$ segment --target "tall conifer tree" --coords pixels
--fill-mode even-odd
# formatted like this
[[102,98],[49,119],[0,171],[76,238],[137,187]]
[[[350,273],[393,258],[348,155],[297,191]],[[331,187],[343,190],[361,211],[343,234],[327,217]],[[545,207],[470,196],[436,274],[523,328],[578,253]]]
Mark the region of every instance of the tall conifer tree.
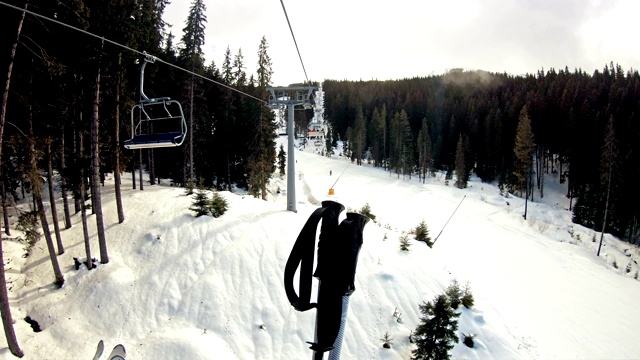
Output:
[[532,157],[535,146],[531,123],[528,113],[527,107],[525,105],[520,112],[514,148],[515,159],[513,172],[514,178],[513,189],[522,192],[524,189],[524,196],[528,197],[528,182],[531,170],[532,162]]
[[[183,31],[182,43],[183,47],[180,52],[180,57],[185,64],[190,68],[192,72],[202,73],[204,66],[204,58],[202,49],[205,39],[206,7],[203,0],[193,0],[190,8],[185,27]],[[194,130],[194,94],[196,83],[196,79],[192,73],[189,84],[189,180],[194,182],[194,166],[193,155],[194,151],[193,147],[195,131]]]
[[455,186],[462,189],[467,187],[467,180],[465,160],[465,154],[463,146],[463,137],[461,133],[456,148],[455,163],[455,167],[456,177]]
[[[275,120],[273,112],[267,109],[260,104],[256,104],[260,107],[255,123],[255,133],[250,155],[248,160],[249,180],[252,194],[266,200],[267,190],[266,190],[269,180],[275,169],[276,152],[275,148],[276,130],[277,126]],[[265,37],[262,37],[258,51],[257,77],[258,75],[256,92],[258,96],[266,101],[268,98],[266,87],[270,85],[273,72],[271,60],[267,52],[268,45]]]

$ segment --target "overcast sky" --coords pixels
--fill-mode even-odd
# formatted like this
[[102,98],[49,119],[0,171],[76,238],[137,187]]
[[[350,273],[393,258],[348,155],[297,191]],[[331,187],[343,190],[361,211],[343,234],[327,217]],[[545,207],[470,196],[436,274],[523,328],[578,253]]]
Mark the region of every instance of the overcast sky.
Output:
[[[440,74],[451,68],[477,69],[518,75],[551,68],[581,68],[589,73],[602,68],[611,61],[619,64],[625,69],[640,69],[640,27],[636,24],[640,11],[640,0],[495,0],[320,0],[316,1],[284,0],[285,5],[309,79],[313,81],[328,79],[369,80],[374,79],[383,80]],[[247,74],[255,73],[258,46],[263,35],[267,38],[274,71],[273,85],[282,86],[303,81],[305,76],[279,0],[205,0],[207,8],[206,41],[203,48],[207,64],[213,60],[220,67],[227,45],[234,56],[242,48]],[[171,30],[179,43],[192,0],[172,0],[165,13],[165,21],[172,25]]]

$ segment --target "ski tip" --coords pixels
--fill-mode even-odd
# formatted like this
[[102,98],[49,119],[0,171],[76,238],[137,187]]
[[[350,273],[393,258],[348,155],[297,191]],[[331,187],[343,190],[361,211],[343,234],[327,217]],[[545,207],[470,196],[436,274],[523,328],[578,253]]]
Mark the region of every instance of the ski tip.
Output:
[[119,344],[114,347],[114,348],[109,356],[108,360],[126,360],[126,351],[124,345],[120,344]]
[[98,360],[101,356],[104,350],[104,344],[103,340],[100,340],[97,346],[95,354],[93,358],[93,360]]

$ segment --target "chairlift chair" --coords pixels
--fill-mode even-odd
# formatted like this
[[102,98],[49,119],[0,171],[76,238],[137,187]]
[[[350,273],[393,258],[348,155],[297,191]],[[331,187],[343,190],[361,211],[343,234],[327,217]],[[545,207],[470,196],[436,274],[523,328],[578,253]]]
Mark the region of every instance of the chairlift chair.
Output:
[[141,67],[140,80],[140,95],[141,99],[139,103],[133,106],[131,113],[131,118],[132,138],[124,142],[124,147],[128,149],[161,148],[159,147],[174,147],[179,146],[185,141],[187,130],[187,126],[183,111],[179,102],[168,97],[150,98],[146,96],[143,89],[144,79],[144,70],[147,63],[156,61],[153,56],[147,54]]

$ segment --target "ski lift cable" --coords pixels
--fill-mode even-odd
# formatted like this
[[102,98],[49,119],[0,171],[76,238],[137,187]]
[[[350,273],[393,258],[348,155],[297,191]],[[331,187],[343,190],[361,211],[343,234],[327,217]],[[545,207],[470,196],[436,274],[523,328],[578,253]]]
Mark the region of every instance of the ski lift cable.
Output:
[[268,102],[264,100],[232,87],[186,69],[161,59],[146,52],[135,49],[104,37],[59,21],[26,9],[22,8],[0,1],[0,5],[6,6],[15,10],[27,13],[38,18],[44,19],[62,26],[82,33],[89,36],[99,39],[103,41],[146,57],[152,57],[154,60],[187,73],[203,79],[258,101],[268,106]]
[[286,10],[283,0],[280,0],[286,20],[288,24],[294,43],[304,72],[307,83],[310,83],[307,74],[301,55],[299,49],[293,30]]

